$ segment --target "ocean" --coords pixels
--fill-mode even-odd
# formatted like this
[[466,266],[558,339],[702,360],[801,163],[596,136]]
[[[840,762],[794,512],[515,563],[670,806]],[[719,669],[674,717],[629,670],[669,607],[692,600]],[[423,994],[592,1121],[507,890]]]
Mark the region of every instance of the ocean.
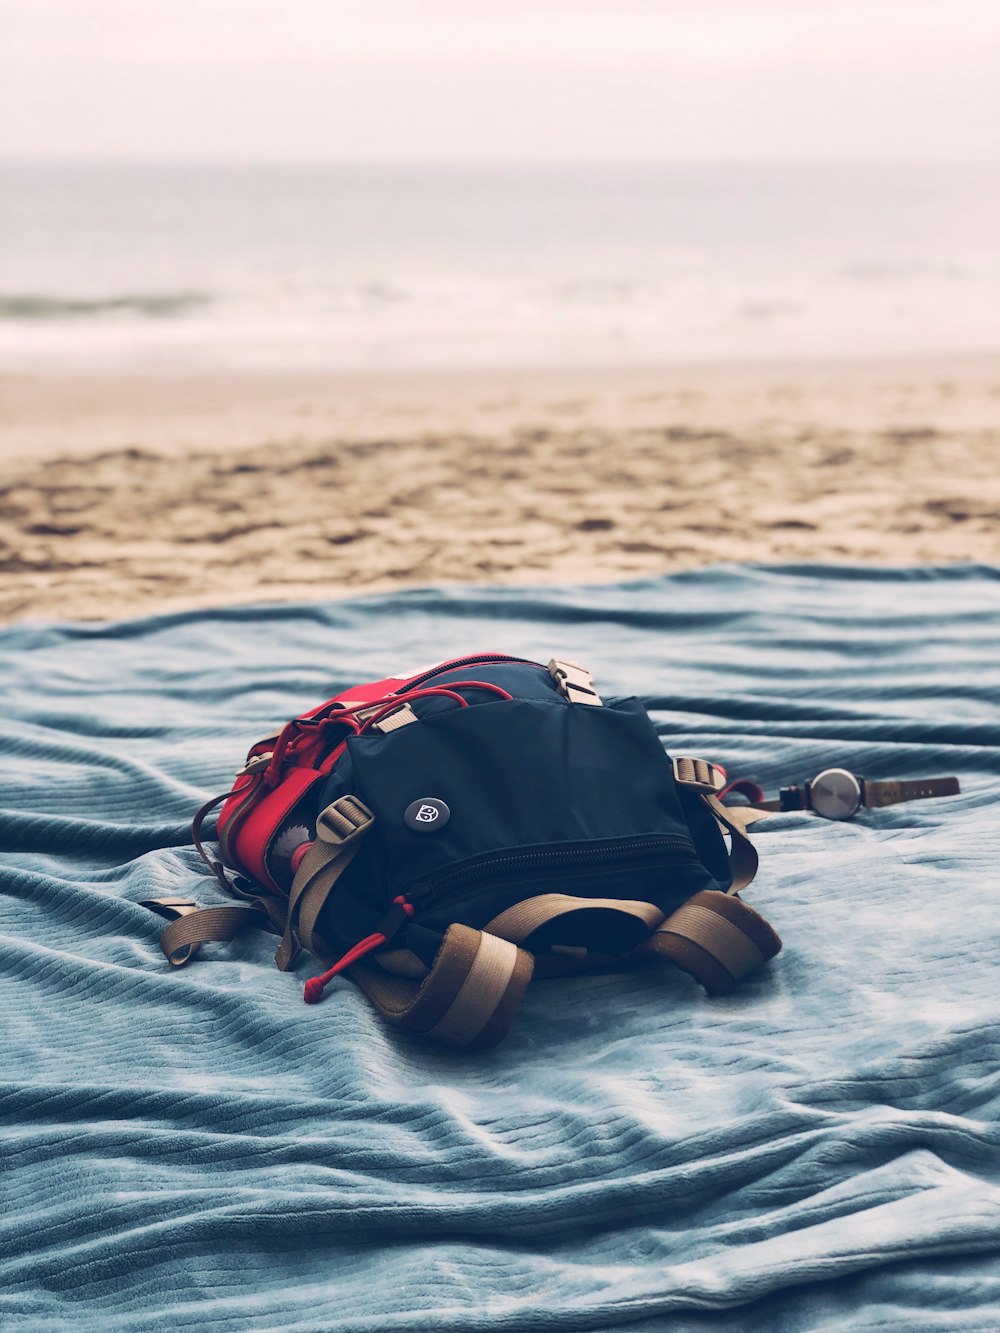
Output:
[[936,167],[670,167],[639,169],[466,170],[310,165],[109,164],[0,163],[0,369],[6,372],[356,371],[455,367],[616,365],[985,352],[1000,349],[1000,167]]

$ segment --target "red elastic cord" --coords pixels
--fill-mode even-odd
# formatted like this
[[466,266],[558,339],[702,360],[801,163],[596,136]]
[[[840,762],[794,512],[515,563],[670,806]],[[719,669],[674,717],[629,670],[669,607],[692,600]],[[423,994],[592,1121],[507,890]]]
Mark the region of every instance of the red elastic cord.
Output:
[[338,719],[344,716],[350,716],[359,712],[393,702],[398,697],[393,694],[388,694],[370,701],[360,701],[344,707],[331,715],[331,719]]
[[[337,975],[366,955],[385,944],[388,937],[382,932],[375,932],[356,944],[322,975],[308,979],[304,987],[304,998],[306,1003],[315,1004],[322,999],[325,985]],[[401,907],[407,917],[412,917],[415,908],[400,895],[393,900],[394,905]]]
[[295,722],[293,720],[284,727],[278,737],[269,763],[263,774],[263,781],[268,787],[272,788],[276,785],[279,775],[283,757],[294,735]]
[[364,722],[359,734],[363,733],[368,730],[384,716],[394,711],[410,700],[434,696],[442,696],[450,698],[464,708],[469,706],[468,701],[462,696],[450,688],[440,687],[434,687],[424,690],[414,691],[405,698],[397,696]]
[[337,726],[348,728],[356,733],[360,725],[350,713],[343,713],[322,719],[317,725],[318,730],[320,734]]
[[746,779],[738,779],[729,783],[715,794],[720,801],[730,794],[737,794],[745,796],[753,805],[765,801],[765,793],[757,783]]
[[[468,707],[468,701],[455,691],[460,688],[484,690],[511,701],[513,696],[501,687],[488,682],[463,681],[447,686],[432,686],[401,695],[390,694],[375,700],[361,701],[346,707],[338,707],[326,716],[315,715],[290,722],[281,733],[265,775],[266,784],[272,788],[278,781],[280,768],[284,759],[295,755],[316,743],[317,734],[327,726],[341,724],[359,733],[367,730],[384,716],[410,700],[437,695],[451,698],[462,707]],[[360,726],[352,714],[370,709],[379,709]]]
[[508,701],[512,701],[513,697],[510,693],[501,687],[490,682],[470,681],[462,681],[458,682],[449,682],[448,688],[452,690],[465,689],[475,689],[490,692]]
[[386,943],[386,938],[384,934],[377,932],[360,941],[329,969],[319,976],[308,979],[304,987],[304,998],[306,1003],[313,1004],[317,1003],[322,999],[325,985],[343,970],[368,953]]

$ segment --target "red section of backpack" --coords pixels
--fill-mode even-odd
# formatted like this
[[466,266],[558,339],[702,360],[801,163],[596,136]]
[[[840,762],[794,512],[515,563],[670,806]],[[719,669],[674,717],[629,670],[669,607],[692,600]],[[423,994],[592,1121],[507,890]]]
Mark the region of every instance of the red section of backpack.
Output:
[[238,860],[240,867],[255,880],[266,886],[277,888],[267,870],[265,855],[275,833],[313,783],[322,780],[323,775],[315,771],[299,767],[290,769],[278,786],[272,789],[263,788],[260,798],[252,803],[237,830],[227,838],[227,848],[230,860]]
[[[345,722],[345,737],[323,758],[323,726],[302,728],[298,724],[329,715],[329,726],[337,726],[338,705],[374,703],[425,677],[477,659],[459,658],[404,678],[390,678],[353,686],[289,722],[279,734],[253,746],[247,756],[247,763],[273,752],[273,762],[238,781],[219,814],[218,827],[225,859],[235,870],[276,891],[288,891],[275,884],[267,870],[266,855],[274,836],[307,792],[328,773],[346,749],[346,736],[356,728]],[[504,655],[483,653],[484,661]]]

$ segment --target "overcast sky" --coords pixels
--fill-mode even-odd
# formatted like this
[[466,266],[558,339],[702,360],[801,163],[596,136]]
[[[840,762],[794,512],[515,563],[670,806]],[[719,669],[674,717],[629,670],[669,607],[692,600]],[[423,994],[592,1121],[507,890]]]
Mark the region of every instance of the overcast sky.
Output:
[[0,0],[0,155],[63,157],[197,158],[467,163],[620,162],[926,159],[1000,162],[1000,4],[993,0],[842,0],[689,0],[443,0],[280,0]]

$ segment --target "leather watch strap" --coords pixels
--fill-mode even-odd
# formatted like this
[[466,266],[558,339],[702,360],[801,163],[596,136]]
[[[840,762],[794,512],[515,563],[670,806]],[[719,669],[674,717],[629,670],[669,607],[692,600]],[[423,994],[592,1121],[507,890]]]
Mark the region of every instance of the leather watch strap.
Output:
[[[857,779],[861,792],[861,807],[874,809],[911,800],[955,795],[960,793],[959,779],[953,775],[944,777],[909,780],[873,780]],[[752,800],[750,806],[727,807],[729,814],[738,816],[748,811],[758,812],[760,816],[773,812],[792,812],[812,809],[809,794],[810,782],[803,785],[781,788],[779,798],[764,800]],[[735,782],[726,791],[738,791],[749,784]]]
[[954,795],[960,792],[958,777],[952,776],[938,778],[907,780],[862,780],[862,803],[867,808],[877,808],[911,800]]

